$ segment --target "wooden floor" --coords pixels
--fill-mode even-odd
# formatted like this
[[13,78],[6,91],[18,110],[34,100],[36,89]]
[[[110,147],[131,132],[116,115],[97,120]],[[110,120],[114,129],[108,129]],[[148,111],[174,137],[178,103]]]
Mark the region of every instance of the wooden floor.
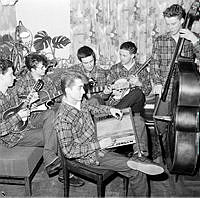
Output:
[[[165,174],[158,177],[154,176],[150,178],[151,197],[200,197],[200,176],[179,176],[177,183],[175,180],[175,176],[168,173],[167,169]],[[47,175],[42,166],[39,171],[33,180],[33,197],[63,197],[63,185],[57,180],[57,176],[50,178]],[[71,187],[70,192],[70,197],[96,197],[96,185],[91,183],[87,182],[84,186],[79,188]],[[12,197],[10,196],[17,197],[24,197],[24,186],[10,185],[0,184],[0,192],[2,197],[5,196]],[[122,197],[122,182],[121,178],[117,178],[111,182],[106,188],[106,197]]]

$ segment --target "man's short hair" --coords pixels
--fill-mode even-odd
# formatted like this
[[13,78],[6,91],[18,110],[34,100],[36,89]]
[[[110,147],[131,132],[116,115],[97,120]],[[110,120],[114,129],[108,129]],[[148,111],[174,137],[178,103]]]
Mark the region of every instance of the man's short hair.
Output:
[[48,61],[45,55],[39,54],[35,52],[34,52],[32,53],[31,53],[25,57],[25,64],[28,70],[31,71],[32,67],[33,69],[37,69],[36,68],[39,62],[43,62],[42,63],[46,68],[48,64]]
[[62,91],[64,95],[66,95],[65,88],[69,87],[70,89],[74,84],[75,80],[78,79],[82,80],[84,84],[87,83],[87,77],[84,75],[80,73],[76,72],[68,72],[64,73],[61,77],[61,91]]
[[120,49],[126,50],[129,51],[130,54],[136,54],[137,52],[137,48],[135,44],[136,43],[130,42],[132,41],[129,41],[125,42],[120,45]]
[[0,59],[0,73],[4,75],[7,71],[10,66],[13,70],[14,72],[14,67],[13,62],[7,59]]
[[167,8],[166,9],[163,13],[163,16],[166,17],[178,17],[180,21],[181,18],[185,19],[186,13],[184,9],[182,8],[183,7],[177,4],[174,4],[169,7]]
[[79,48],[77,52],[77,56],[80,62],[82,62],[82,58],[85,58],[92,55],[94,60],[94,64],[96,64],[96,56],[92,48],[91,48],[87,46],[82,46],[84,47]]

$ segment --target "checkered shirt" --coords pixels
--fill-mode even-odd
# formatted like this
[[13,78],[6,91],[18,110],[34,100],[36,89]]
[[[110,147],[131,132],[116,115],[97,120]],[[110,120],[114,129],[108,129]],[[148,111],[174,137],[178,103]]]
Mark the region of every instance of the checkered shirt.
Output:
[[[152,51],[152,59],[150,63],[150,72],[151,78],[154,84],[160,84],[164,85],[165,82],[170,68],[169,66],[173,56],[173,54],[176,48],[176,44],[175,40],[171,37],[169,33],[167,33],[157,37],[157,38],[154,43]],[[200,39],[194,47],[191,42],[185,39],[184,44],[181,52],[181,56],[192,58],[196,57],[195,56],[199,59],[200,59]],[[172,87],[172,83],[171,82],[169,93],[169,97],[171,92]],[[173,82],[173,80],[170,81]]]
[[101,68],[100,66],[96,65],[95,65],[93,70],[90,72],[85,71],[85,70],[82,64],[78,64],[73,66],[72,66],[68,68],[68,71],[71,71],[78,72],[85,75],[88,79],[92,79],[96,82],[96,86],[105,86],[107,83],[106,79],[107,77],[107,71]]
[[19,115],[17,114],[15,114],[5,119],[3,117],[4,113],[11,108],[14,107],[18,106],[20,103],[19,99],[18,101],[17,93],[10,89],[8,89],[5,95],[1,92],[0,93],[0,144],[2,144],[7,147],[12,147],[16,145],[19,141],[23,137],[24,133],[23,131],[19,132],[16,126],[21,119]]
[[91,116],[92,113],[93,115],[102,114],[106,115],[110,114],[110,107],[101,105],[100,106],[90,105],[85,99],[81,105],[81,110],[76,109],[75,107],[71,106],[64,102],[61,104],[57,113],[55,124],[55,129],[57,133],[59,142],[62,150],[66,157],[71,159],[75,159],[80,162],[86,164],[96,164],[97,160],[96,155],[96,151],[98,151],[100,147],[96,137],[95,125]]

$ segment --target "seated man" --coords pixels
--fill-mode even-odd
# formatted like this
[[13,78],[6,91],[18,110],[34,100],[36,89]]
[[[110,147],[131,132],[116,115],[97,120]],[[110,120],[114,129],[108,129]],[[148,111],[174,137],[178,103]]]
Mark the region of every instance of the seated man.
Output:
[[[107,83],[112,85],[105,88],[104,93],[104,97],[105,99],[107,94],[107,100],[106,104],[117,108],[121,109],[129,107],[132,109],[133,114],[139,141],[139,146],[143,155],[148,156],[148,145],[147,134],[145,125],[143,117],[145,101],[145,97],[151,92],[151,85],[147,70],[146,69],[140,70],[143,65],[140,65],[136,60],[137,47],[133,42],[129,41],[121,44],[119,53],[120,55],[120,62],[112,66],[109,73],[107,77]],[[135,144],[133,150],[135,153],[139,152]]]
[[86,82],[90,82],[87,84],[91,86],[87,87],[87,92],[85,95],[89,100],[92,103],[98,103],[104,104],[104,100],[103,100],[101,91],[102,91],[105,86],[107,82],[107,71],[101,68],[99,64],[97,64],[96,56],[93,50],[88,46],[83,46],[79,48],[77,52],[77,56],[80,62],[80,64],[75,65],[68,68],[68,71],[78,72],[86,76],[87,77]]
[[75,159],[80,162],[85,164],[104,169],[110,169],[118,172],[126,176],[130,177],[130,182],[134,191],[136,196],[147,196],[148,191],[148,187],[145,174],[155,175],[163,173],[164,169],[159,165],[148,160],[144,160],[135,156],[130,159],[122,155],[106,150],[106,147],[112,143],[112,139],[108,138],[105,140],[98,141],[96,135],[95,126],[91,114],[95,115],[102,114],[110,114],[119,119],[122,118],[122,112],[118,109],[107,106],[90,104],[83,96],[85,94],[84,87],[84,76],[77,73],[70,72],[62,76],[61,81],[61,89],[64,95],[60,106],[57,112],[55,123],[55,128],[61,148],[65,156],[70,159]]
[[[36,53],[31,53],[25,57],[25,67],[23,71],[22,69],[21,75],[18,76],[16,80],[15,89],[17,92],[17,97],[22,99],[22,96],[26,96],[27,98],[32,94],[36,94],[40,101],[33,101],[33,103],[28,104],[28,109],[30,112],[30,116],[28,116],[28,124],[26,128],[23,132],[24,136],[18,144],[20,145],[35,146],[44,146],[43,158],[44,158],[45,169],[50,177],[56,175],[59,171],[61,167],[61,161],[58,155],[57,144],[57,138],[55,133],[53,129],[53,125],[55,117],[55,113],[56,109],[52,109],[48,108],[38,111],[34,112],[34,107],[38,105],[42,100],[42,102],[48,101],[55,96],[59,94],[54,84],[51,79],[46,76],[46,71],[48,64],[47,58],[43,55]],[[39,81],[43,81],[43,85],[41,89],[37,92],[31,93],[34,87]]]

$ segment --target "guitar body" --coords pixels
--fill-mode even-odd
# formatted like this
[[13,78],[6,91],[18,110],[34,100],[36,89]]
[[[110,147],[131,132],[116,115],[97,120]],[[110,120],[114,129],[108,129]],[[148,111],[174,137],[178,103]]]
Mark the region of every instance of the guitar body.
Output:
[[169,149],[168,154],[169,154],[167,162],[170,172],[180,174],[187,174],[192,175],[195,171],[198,157],[199,137],[199,127],[200,95],[200,76],[196,69],[195,64],[191,62],[185,61],[179,61],[178,68],[179,76],[175,79],[173,92],[172,95],[172,107],[173,117],[172,122],[169,128],[168,139],[168,145]]
[[[3,119],[6,120],[8,119],[17,113],[21,110],[24,109],[29,108],[31,107],[31,103],[30,105],[29,103],[32,97],[32,94],[35,92],[37,92],[42,89],[42,88],[44,84],[44,83],[40,78],[35,84],[33,87],[33,88],[29,94],[26,98],[25,101],[21,102],[18,106],[10,108],[11,109],[6,110],[3,114]],[[21,131],[25,129],[28,123],[28,118],[27,118],[25,119],[24,119],[18,122],[17,127],[19,131]]]
[[[23,101],[22,103],[21,103],[16,107],[11,108],[7,110],[7,111],[3,113],[3,119],[6,120],[8,119],[17,113],[22,109],[23,109],[24,103]],[[22,131],[23,130],[25,129],[28,123],[28,119],[24,120],[22,120],[18,122],[17,126],[18,130]]]

